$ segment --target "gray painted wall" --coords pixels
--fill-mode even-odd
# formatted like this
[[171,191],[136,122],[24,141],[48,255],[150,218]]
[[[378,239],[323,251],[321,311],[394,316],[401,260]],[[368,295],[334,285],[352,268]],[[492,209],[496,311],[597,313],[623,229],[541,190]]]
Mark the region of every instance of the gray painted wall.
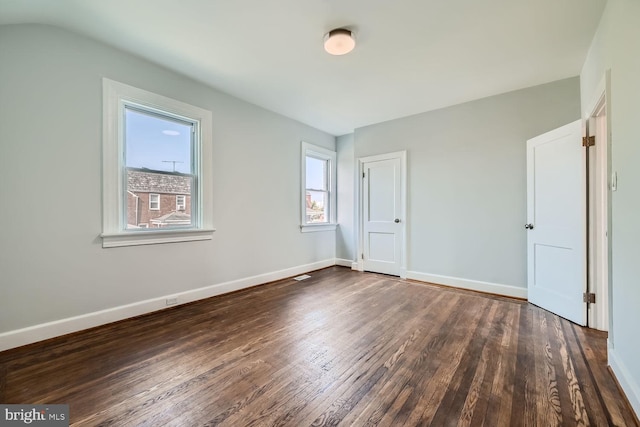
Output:
[[361,128],[355,131],[355,158],[402,150],[408,152],[408,271],[526,288],[526,234],[523,226],[526,221],[526,140],[580,118],[579,81],[577,77],[483,99],[451,107]]
[[339,225],[336,236],[336,257],[345,260],[355,261],[356,246],[354,238],[355,234],[355,187],[356,183],[355,176],[354,141],[354,134],[349,134],[338,137],[336,142],[337,158],[338,216],[337,218]]
[[640,28],[640,2],[629,0],[609,0],[584,65],[581,76],[581,88],[583,109],[585,113],[596,95],[596,88],[607,70],[611,69],[611,91],[607,107],[610,121],[611,149],[611,170],[618,174],[618,190],[611,193],[612,228],[611,233],[611,264],[609,346],[609,362],[636,411],[640,416],[640,334],[637,329],[640,324],[640,233],[639,217],[640,207],[640,139],[638,135],[638,122],[640,118]]
[[[0,27],[0,188],[2,234],[0,240],[0,333],[237,279],[335,258],[335,232],[300,233],[300,144],[303,140],[335,150],[335,137],[234,98],[158,66],[85,37],[53,27],[24,25]],[[214,225],[217,229],[211,241],[104,249],[100,245],[101,222],[102,76],[202,107],[213,111],[214,179]]]

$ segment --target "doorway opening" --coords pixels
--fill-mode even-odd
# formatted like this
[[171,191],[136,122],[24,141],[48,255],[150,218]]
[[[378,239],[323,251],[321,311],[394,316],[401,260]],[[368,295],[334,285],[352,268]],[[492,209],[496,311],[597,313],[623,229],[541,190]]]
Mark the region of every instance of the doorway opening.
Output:
[[615,188],[609,184],[610,170],[610,154],[609,123],[607,111],[607,90],[609,78],[608,72],[598,87],[594,99],[586,113],[586,135],[595,137],[595,145],[588,147],[589,154],[588,169],[588,192],[587,196],[588,204],[589,226],[587,232],[587,237],[589,244],[589,249],[587,254],[588,276],[587,288],[589,293],[595,293],[596,297],[595,304],[589,304],[587,315],[589,327],[605,331],[609,331],[610,315],[610,240],[610,192]]
[[530,302],[579,324],[604,331],[610,331],[611,311],[610,225],[611,211],[610,195],[615,189],[615,174],[610,176],[610,117],[607,111],[607,95],[610,82],[608,71],[597,90],[593,101],[585,111],[584,119],[561,127],[527,141],[527,216],[528,298]]

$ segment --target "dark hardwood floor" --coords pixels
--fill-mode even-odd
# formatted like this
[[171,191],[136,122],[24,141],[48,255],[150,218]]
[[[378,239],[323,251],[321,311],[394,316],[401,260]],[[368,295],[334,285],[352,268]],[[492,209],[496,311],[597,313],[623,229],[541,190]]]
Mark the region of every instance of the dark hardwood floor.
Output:
[[312,278],[299,282],[289,279],[159,312],[0,353],[0,403],[68,403],[72,425],[155,426],[275,426],[375,425],[442,426],[636,426],[632,414],[606,367],[606,334],[580,327],[525,302],[406,281],[382,275],[354,272],[338,266],[311,273]]

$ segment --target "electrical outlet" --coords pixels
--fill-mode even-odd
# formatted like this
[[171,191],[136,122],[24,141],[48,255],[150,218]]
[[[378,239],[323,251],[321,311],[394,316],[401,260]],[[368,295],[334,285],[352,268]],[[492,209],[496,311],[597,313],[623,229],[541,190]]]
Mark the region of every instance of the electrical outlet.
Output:
[[176,298],[170,298],[166,299],[166,304],[167,306],[174,305],[178,303],[178,299]]

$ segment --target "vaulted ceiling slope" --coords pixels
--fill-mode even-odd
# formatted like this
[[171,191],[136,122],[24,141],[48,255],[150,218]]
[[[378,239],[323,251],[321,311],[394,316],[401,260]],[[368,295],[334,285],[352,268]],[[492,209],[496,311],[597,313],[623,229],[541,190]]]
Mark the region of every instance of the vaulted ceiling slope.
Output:
[[[336,135],[348,133],[360,127],[505,92],[578,75],[607,0],[208,0],[0,0],[0,24],[23,23],[41,23],[59,26],[97,39],[172,69],[237,97]],[[358,46],[349,54],[338,58],[323,51],[323,34],[336,27],[346,27],[355,31]]]

